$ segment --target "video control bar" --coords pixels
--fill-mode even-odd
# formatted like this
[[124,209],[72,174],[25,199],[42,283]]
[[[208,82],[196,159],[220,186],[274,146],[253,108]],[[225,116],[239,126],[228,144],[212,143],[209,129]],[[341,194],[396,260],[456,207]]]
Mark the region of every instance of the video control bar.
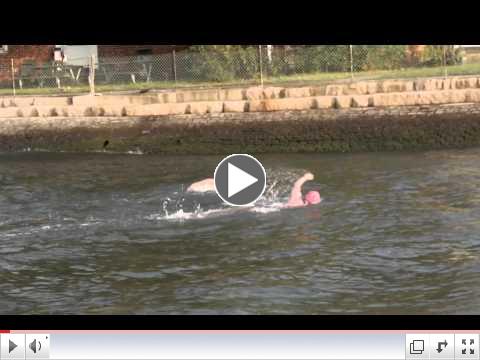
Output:
[[104,332],[96,331],[36,333],[13,331],[0,334],[0,360],[151,360],[479,360],[480,333],[427,333],[357,332],[353,333],[336,331],[316,333],[296,332],[234,332],[230,331],[204,332],[170,332]]

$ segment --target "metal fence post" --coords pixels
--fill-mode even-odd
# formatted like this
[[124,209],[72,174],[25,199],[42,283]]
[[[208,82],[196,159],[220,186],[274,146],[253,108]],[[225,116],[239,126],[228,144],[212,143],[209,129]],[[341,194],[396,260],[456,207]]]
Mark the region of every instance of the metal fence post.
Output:
[[13,95],[15,98],[16,94],[15,80],[14,67],[14,61],[12,57],[11,61],[11,65],[12,81]]
[[444,72],[444,76],[445,78],[448,77],[447,65],[446,58],[446,45],[443,45],[443,60]]
[[95,55],[92,54],[90,58],[90,70],[89,77],[90,93],[91,95],[95,95]]
[[351,78],[352,82],[354,80],[354,76],[353,61],[353,45],[349,45],[350,55],[350,66]]
[[263,77],[263,73],[262,50],[261,45],[259,45],[259,60],[260,78],[261,85],[262,87],[264,86]]
[[176,56],[175,49],[173,49],[172,52],[173,71],[174,78],[175,84],[176,86],[177,82],[177,77],[176,60]]

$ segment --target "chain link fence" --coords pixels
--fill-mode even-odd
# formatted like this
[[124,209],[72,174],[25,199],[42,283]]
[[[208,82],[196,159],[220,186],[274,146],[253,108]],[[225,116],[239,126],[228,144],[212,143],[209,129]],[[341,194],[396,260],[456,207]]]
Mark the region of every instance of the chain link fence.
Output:
[[[91,72],[90,66],[86,65],[68,65],[60,62],[42,63],[38,63],[34,61],[25,61],[21,62],[16,59],[11,59],[11,66],[5,66],[0,67],[0,91],[4,94],[13,93],[13,95],[18,94],[24,94],[61,93],[73,89],[79,89],[81,92],[89,90],[89,80]],[[88,64],[91,59],[71,59],[84,61]]]
[[70,59],[66,62],[39,63],[12,59],[10,66],[0,66],[0,91],[4,94],[41,94],[107,92],[153,89],[171,89],[187,87],[262,85],[278,84],[283,86],[327,82],[395,78],[439,77],[459,75],[480,75],[480,54],[453,45],[424,45],[418,46],[396,45],[327,45],[305,46],[204,46],[199,49],[190,49],[158,55],[147,55]]

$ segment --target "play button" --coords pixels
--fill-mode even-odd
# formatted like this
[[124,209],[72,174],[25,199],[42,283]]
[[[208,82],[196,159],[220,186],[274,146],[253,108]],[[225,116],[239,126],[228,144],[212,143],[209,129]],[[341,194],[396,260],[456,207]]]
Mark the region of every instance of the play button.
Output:
[[0,334],[0,359],[5,360],[21,360],[25,359],[26,354],[25,347],[25,342],[26,334]]
[[234,154],[223,159],[216,168],[214,176],[216,192],[221,199],[227,203],[234,206],[245,206],[253,204],[264,192],[266,183],[266,174],[262,165],[258,160],[251,156],[246,154]]
[[228,162],[228,196],[229,198],[248,187],[258,181],[258,179],[234,165]]
[[14,341],[9,340],[9,353],[11,353],[14,349],[18,347],[18,345],[13,342]]

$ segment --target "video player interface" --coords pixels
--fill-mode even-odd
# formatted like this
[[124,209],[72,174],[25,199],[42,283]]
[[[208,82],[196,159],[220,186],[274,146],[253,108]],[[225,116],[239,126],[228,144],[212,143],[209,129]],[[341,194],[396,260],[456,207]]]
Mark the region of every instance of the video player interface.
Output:
[[[479,313],[480,239],[480,45],[334,45],[330,44],[264,45],[152,45],[25,45],[0,45],[0,313],[6,315],[289,315],[442,315]],[[409,356],[434,358],[458,349],[460,356],[478,356],[468,340],[455,346],[455,338],[413,339],[407,346]],[[44,356],[50,340],[51,356],[57,357],[63,334],[51,333],[52,338],[4,338],[3,356]],[[274,358],[285,356],[295,342],[283,334],[265,354]],[[243,344],[225,354],[244,357],[258,337],[247,340],[231,337],[232,344]],[[318,342],[298,338],[304,347],[287,355],[294,357]],[[203,353],[189,342],[177,340],[183,349],[195,349],[193,357]],[[131,340],[115,338],[116,347],[121,349]],[[367,346],[378,346],[379,341],[366,341]],[[315,359],[324,347],[311,351]],[[168,341],[159,348],[163,357]],[[14,322],[14,327],[35,327]],[[334,349],[341,352],[351,343]],[[94,341],[96,347],[108,342]]]
[[251,360],[309,360],[346,359],[371,360],[379,359],[387,360],[444,359],[479,360],[479,350],[480,332],[457,332],[453,333],[443,332],[361,331],[275,331],[271,332],[257,331],[55,331],[9,331],[1,334],[1,360],[70,359],[75,360],[111,359],[208,360],[206,359]]

